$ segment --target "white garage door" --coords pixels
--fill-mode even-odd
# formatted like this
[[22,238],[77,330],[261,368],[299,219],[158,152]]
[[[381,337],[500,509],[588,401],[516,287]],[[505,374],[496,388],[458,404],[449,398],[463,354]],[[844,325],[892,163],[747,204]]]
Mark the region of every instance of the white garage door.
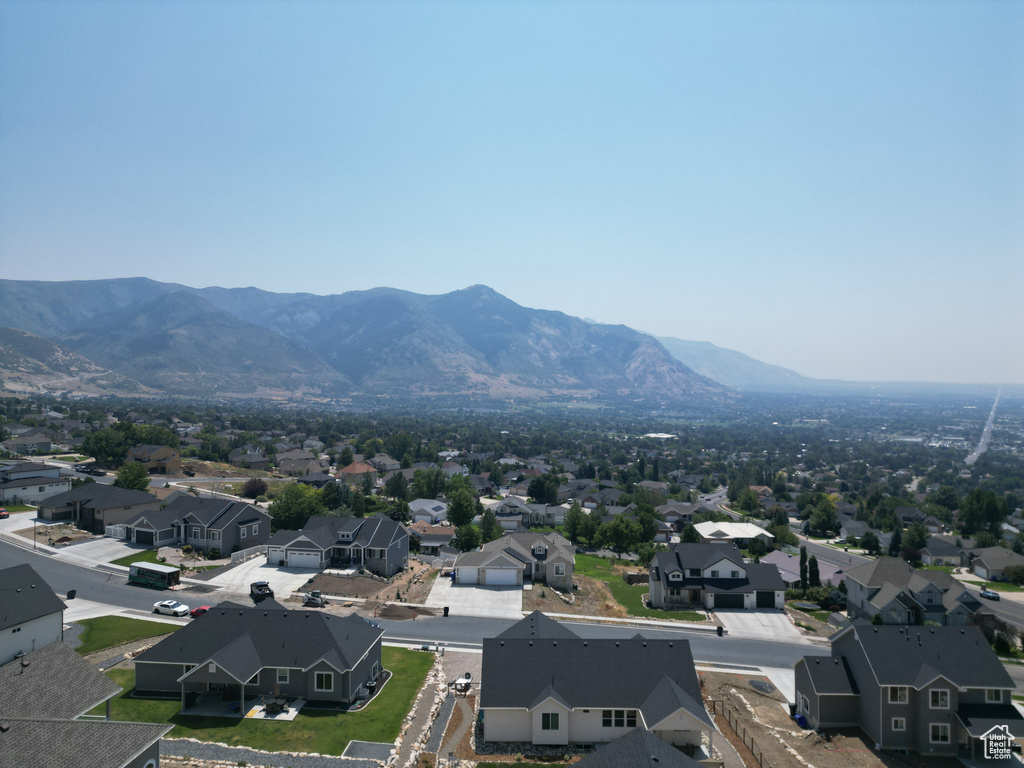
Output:
[[320,568],[320,558],[319,553],[299,552],[288,552],[287,564],[289,567],[310,568]]
[[517,585],[517,571],[514,569],[485,569],[485,583],[488,585]]
[[474,567],[461,567],[457,569],[457,582],[463,584],[474,584],[478,582],[478,568]]
[[267,549],[267,555],[268,563],[272,565],[276,565],[281,561],[285,559],[285,551],[280,548]]

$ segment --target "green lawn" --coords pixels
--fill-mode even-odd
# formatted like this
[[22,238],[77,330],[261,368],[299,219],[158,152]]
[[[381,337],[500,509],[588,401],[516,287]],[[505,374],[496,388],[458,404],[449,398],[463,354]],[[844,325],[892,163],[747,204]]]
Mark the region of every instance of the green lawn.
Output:
[[113,561],[111,563],[127,567],[136,562],[158,563],[166,566],[166,563],[161,563],[158,559],[158,554],[157,550],[141,550]]
[[649,586],[645,584],[629,585],[611,567],[611,561],[594,555],[576,555],[575,572],[607,583],[613,596],[627,611],[630,615],[638,618],[669,619],[688,621],[706,621],[705,614],[691,611],[668,611],[648,608],[643,605],[643,596],[649,592]]
[[77,622],[85,627],[81,635],[82,645],[75,650],[83,655],[107,648],[141,639],[165,635],[177,630],[179,625],[135,619],[117,616],[107,616],[81,620]]
[[917,567],[921,570],[926,570],[943,571],[948,574],[952,575],[954,570],[954,566],[936,565],[927,565],[923,564]]
[[[112,701],[112,719],[123,721],[169,723],[175,725],[168,738],[191,738],[270,751],[313,752],[340,756],[352,739],[380,742],[392,742],[397,738],[402,723],[434,660],[433,654],[384,646],[382,650],[384,666],[393,676],[365,710],[349,713],[305,709],[291,722],[212,717],[194,717],[179,715],[180,701],[137,699],[130,696],[134,688],[134,670],[111,669],[107,674],[126,690]],[[102,714],[102,704],[93,713]]]
[[37,508],[29,505],[19,504],[10,504],[3,506],[9,513],[19,512],[33,511]]
[[793,602],[807,602],[802,600],[796,601],[788,601],[787,604],[794,610],[803,613],[816,619],[824,623],[828,623],[828,619],[832,612],[825,610],[812,610],[799,608],[793,605]]

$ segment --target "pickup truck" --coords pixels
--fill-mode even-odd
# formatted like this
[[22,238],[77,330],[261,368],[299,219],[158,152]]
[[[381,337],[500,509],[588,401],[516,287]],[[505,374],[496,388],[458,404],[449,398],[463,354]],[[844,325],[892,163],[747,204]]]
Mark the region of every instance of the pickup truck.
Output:
[[274,593],[268,582],[264,581],[250,583],[250,596],[256,605],[266,598],[274,598]]

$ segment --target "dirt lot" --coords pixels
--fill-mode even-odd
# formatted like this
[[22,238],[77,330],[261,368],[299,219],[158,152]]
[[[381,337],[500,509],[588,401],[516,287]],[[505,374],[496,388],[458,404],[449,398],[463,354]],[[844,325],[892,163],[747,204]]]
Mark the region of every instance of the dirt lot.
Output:
[[23,529],[15,532],[16,534],[31,541],[35,532],[36,543],[53,546],[62,546],[74,542],[98,538],[98,536],[76,528],[68,524],[61,523],[54,525],[39,525]]
[[[718,673],[701,673],[702,688],[710,712],[711,701],[724,702],[730,706],[741,725],[763,753],[766,761],[774,768],[862,768],[906,768],[911,765],[926,764],[906,757],[897,759],[877,754],[864,734],[858,729],[831,730],[820,733],[799,728],[789,716],[788,705],[783,697],[766,678]],[[758,762],[729,726],[725,717],[715,712],[715,722],[743,758],[748,768],[758,768]],[[933,757],[928,766],[938,766]]]
[[389,582],[379,581],[364,575],[346,577],[329,574],[321,574],[315,577],[309,589],[319,589],[326,595],[335,595],[379,601],[397,601],[421,604],[426,600],[433,582],[432,572],[429,566],[411,559],[409,568],[399,573]]
[[786,610],[787,613],[804,635],[826,638],[829,637],[836,631],[836,627],[825,622],[822,622],[812,616],[787,605]]
[[533,589],[523,592],[523,610],[527,611],[540,610],[546,613],[556,613],[586,615],[599,615],[611,617],[625,617],[627,614],[624,608],[616,602],[605,582],[577,574],[573,580],[580,586],[573,594],[573,604],[568,604],[552,589],[543,585],[534,585]]

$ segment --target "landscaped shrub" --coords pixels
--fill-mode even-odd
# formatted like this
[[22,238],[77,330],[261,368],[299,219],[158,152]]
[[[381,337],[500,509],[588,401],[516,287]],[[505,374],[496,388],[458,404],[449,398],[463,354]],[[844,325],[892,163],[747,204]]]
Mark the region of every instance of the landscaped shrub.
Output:
[[1007,638],[1002,634],[998,634],[995,638],[993,645],[994,650],[998,653],[1008,654],[1011,650],[1010,644]]

